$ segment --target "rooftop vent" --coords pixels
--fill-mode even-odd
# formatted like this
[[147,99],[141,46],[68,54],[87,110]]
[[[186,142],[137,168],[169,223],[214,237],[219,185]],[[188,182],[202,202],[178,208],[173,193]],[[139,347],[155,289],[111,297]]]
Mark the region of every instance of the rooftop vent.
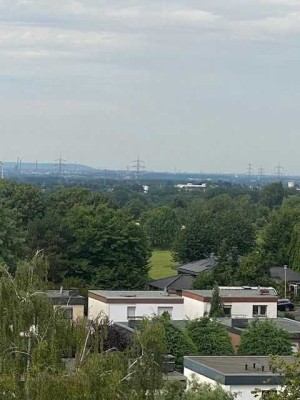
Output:
[[270,294],[270,293],[269,289],[265,288],[264,289],[260,289],[260,293],[261,295],[265,295]]

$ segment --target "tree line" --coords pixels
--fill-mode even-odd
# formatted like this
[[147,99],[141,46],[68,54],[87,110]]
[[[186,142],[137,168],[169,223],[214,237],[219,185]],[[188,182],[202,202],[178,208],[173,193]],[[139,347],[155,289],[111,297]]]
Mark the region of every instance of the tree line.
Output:
[[270,283],[268,271],[271,266],[286,264],[300,271],[300,196],[296,190],[285,189],[280,182],[253,189],[241,186],[214,184],[205,191],[193,192],[180,192],[173,185],[154,183],[147,194],[143,193],[141,185],[116,183],[109,191],[97,191],[92,188],[37,186],[9,181],[0,181],[0,262],[8,266],[13,274],[19,261],[30,259],[38,249],[43,252],[49,264],[48,281],[54,285],[85,287],[90,286],[106,289],[145,289],[148,280],[149,260],[153,248],[170,249],[177,263],[184,263],[215,255],[218,261],[217,266],[212,272],[203,274],[195,284],[195,288],[211,288],[216,281],[221,285],[234,284],[266,284]]

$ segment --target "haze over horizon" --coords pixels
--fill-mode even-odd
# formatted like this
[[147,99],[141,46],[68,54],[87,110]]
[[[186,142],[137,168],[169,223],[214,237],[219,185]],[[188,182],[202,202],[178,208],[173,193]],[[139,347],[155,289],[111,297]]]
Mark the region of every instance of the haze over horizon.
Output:
[[169,170],[216,172],[245,172],[249,161],[253,163],[254,173],[261,165],[267,173],[274,173],[274,168],[280,161],[285,173],[300,173],[297,150],[300,146],[299,118],[300,90],[299,81],[300,61],[300,4],[298,0],[195,0],[185,1],[81,0],[38,0],[1,0],[0,5],[0,47],[2,56],[0,60],[0,114],[1,144],[0,159],[12,161],[19,156],[25,161],[54,161],[61,154],[66,160],[104,168],[124,169],[139,155],[145,161],[148,170]]

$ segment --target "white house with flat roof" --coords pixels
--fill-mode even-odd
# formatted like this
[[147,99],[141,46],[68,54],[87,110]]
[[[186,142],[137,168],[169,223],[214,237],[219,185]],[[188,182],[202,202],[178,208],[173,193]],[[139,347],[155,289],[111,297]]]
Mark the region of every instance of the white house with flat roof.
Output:
[[[276,290],[271,287],[219,287],[222,304],[226,316],[236,318],[254,318],[258,317],[271,318],[277,318],[277,304],[278,296]],[[182,295],[184,300],[185,316],[190,319],[199,318],[209,313],[210,309],[210,303],[212,296],[213,290],[183,290]]]
[[139,317],[148,317],[161,316],[165,311],[169,313],[172,319],[176,320],[180,320],[184,319],[184,302],[183,298],[175,294],[169,294],[165,291],[117,291],[95,290],[88,290],[88,319],[96,319],[99,315],[104,314],[112,321],[117,322],[124,322]]
[[[236,394],[236,400],[253,400],[263,398],[263,393],[271,391],[280,391],[285,378],[279,373],[273,372],[270,368],[270,357],[262,356],[186,356],[184,359],[184,374],[188,380],[188,388],[193,378],[201,383],[207,383],[213,385],[220,384],[224,390]],[[284,360],[292,363],[295,359],[291,357],[284,356]],[[261,396],[256,397],[254,391],[257,389],[261,390]]]

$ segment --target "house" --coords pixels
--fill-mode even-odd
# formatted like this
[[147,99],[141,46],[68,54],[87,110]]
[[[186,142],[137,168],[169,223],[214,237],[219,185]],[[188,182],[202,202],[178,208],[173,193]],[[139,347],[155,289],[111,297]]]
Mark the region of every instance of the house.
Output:
[[300,289],[300,273],[292,270],[291,268],[277,267],[274,267],[270,268],[270,277],[275,280],[285,282],[288,284],[289,289],[291,297],[296,297]]
[[[241,334],[246,330],[253,319],[217,318],[217,321],[224,326],[227,330],[231,339],[233,345],[236,350],[239,346]],[[285,318],[276,318],[271,320],[277,327],[282,329],[289,333],[292,347],[294,354],[300,350],[300,322],[291,319]]]
[[[271,287],[219,287],[221,300],[223,305],[225,316],[236,318],[251,318],[256,317],[273,318],[277,318],[277,304],[278,296],[276,290]],[[209,313],[210,309],[210,303],[212,296],[213,290],[186,290],[181,293],[184,299],[185,317],[192,319],[201,317]]]
[[286,282],[291,283],[300,284],[300,273],[292,270],[291,268],[286,268],[286,270],[282,267],[273,267],[271,268],[270,269],[270,277],[273,279],[278,280],[285,281],[285,272],[286,274]]
[[[270,369],[270,357],[262,356],[186,356],[184,359],[184,374],[188,380],[188,386],[193,378],[202,383],[208,383],[214,385],[218,383],[228,392],[236,393],[236,400],[255,400],[257,398],[253,392],[257,389],[262,390],[262,393],[274,390],[280,391],[285,377]],[[294,358],[292,357],[282,357],[285,361],[293,363]]]
[[184,319],[184,302],[183,298],[175,294],[170,294],[166,291],[117,291],[95,290],[90,290],[88,293],[88,319],[94,319],[103,314],[107,316],[111,321],[118,322],[122,322],[139,317],[148,317],[159,316],[168,311],[172,319]]
[[176,268],[178,272],[178,274],[188,274],[196,278],[197,277],[202,273],[210,270],[215,267],[217,262],[216,258],[212,255],[208,258],[199,260],[184,264]]
[[84,318],[84,308],[86,300],[85,297],[81,296],[78,290],[75,289],[71,290],[65,290],[61,288],[60,290],[46,290],[41,293],[45,295],[50,299],[53,304],[53,308],[59,308],[63,310],[65,318],[75,321],[79,319]]
[[202,273],[210,270],[215,267],[216,263],[216,259],[212,254],[210,258],[204,259],[199,260],[184,264],[176,268],[178,275],[152,281],[148,283],[150,290],[163,290],[174,291],[181,295],[182,290],[188,290],[193,289],[193,284],[196,278]]
[[177,294],[181,294],[182,290],[185,290],[192,289],[195,278],[194,276],[187,274],[182,274],[174,276],[160,279],[152,281],[148,283],[150,291],[151,290],[162,290],[166,289],[169,292],[176,292]]

